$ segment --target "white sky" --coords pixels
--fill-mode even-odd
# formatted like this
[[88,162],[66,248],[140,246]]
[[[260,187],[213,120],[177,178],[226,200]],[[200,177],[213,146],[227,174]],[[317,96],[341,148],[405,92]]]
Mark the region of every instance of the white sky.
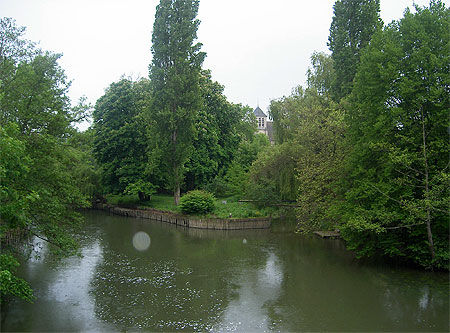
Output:
[[[212,70],[213,79],[225,86],[225,94],[230,101],[256,107],[257,102],[265,112],[271,100],[290,94],[293,87],[305,83],[309,59],[313,51],[328,51],[327,42],[333,11],[334,0],[201,0],[198,18],[202,21],[197,35],[207,55],[203,68]],[[151,35],[156,6],[160,0],[0,0],[0,17],[13,17],[18,25],[27,27],[26,38],[38,42],[42,49],[64,54],[60,62],[72,84],[70,93],[73,103],[84,94],[92,104],[104,93],[104,89],[123,75],[135,78],[148,76],[148,66],[151,61]],[[381,0],[381,17],[385,24],[402,17],[405,7],[412,7],[413,0]],[[419,6],[428,6],[430,0],[414,0]]]

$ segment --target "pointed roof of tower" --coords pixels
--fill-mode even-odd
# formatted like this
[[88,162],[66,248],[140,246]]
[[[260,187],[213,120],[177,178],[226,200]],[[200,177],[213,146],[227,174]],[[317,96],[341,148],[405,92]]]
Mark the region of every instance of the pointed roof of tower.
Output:
[[257,108],[253,111],[256,117],[267,117],[267,116],[259,107],[258,105]]

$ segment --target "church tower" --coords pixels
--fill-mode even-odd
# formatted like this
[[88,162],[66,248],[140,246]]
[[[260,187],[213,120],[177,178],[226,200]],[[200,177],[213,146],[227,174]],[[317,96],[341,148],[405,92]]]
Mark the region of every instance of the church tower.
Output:
[[268,136],[269,140],[271,144],[274,144],[273,127],[273,123],[261,109],[258,105],[257,107],[253,112],[256,118],[257,123],[257,127],[258,133],[262,133]]
[[257,108],[253,111],[256,117],[258,126],[258,132],[260,132],[264,131],[267,127],[267,116],[257,105]]

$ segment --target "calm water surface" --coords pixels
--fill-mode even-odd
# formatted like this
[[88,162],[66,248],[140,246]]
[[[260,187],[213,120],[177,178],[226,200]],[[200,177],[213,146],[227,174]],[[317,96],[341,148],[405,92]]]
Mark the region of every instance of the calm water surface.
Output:
[[1,331],[119,331],[132,330],[169,331],[182,329],[190,331],[388,331],[449,331],[449,291],[448,274],[434,274],[400,268],[358,263],[343,247],[341,242],[294,235],[279,228],[268,230],[238,231],[221,231],[185,229],[153,221],[112,216],[99,212],[87,212],[87,234],[82,243],[82,256],[56,260],[48,253],[45,246],[36,241],[36,246],[41,248],[41,255],[22,265],[20,273],[31,283],[37,297],[33,304],[15,300],[2,310]]

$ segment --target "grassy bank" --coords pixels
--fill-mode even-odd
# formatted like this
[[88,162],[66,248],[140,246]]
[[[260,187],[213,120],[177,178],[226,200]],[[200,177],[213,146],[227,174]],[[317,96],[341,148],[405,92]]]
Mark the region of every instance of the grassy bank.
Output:
[[[230,216],[233,218],[244,218],[274,216],[277,210],[272,207],[258,208],[254,204],[246,202],[238,202],[238,198],[234,197],[230,197],[228,198],[217,198],[215,201],[215,209],[213,213],[205,215],[205,217],[212,218],[229,218]],[[177,213],[181,213],[179,207],[175,206],[173,196],[159,194],[157,195],[153,195],[150,201],[140,202],[137,196],[129,195],[107,195],[106,197],[109,204],[125,207],[134,208],[150,208]]]

